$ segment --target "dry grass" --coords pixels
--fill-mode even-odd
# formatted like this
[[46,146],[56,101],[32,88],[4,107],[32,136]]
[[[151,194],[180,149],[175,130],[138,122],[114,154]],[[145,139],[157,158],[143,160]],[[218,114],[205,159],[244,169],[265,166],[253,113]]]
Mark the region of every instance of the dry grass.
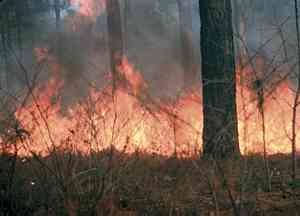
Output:
[[[248,156],[235,161],[226,161],[219,162],[206,160],[167,158],[155,155],[147,155],[139,153],[132,155],[127,155],[114,151],[109,151],[87,156],[68,153],[55,153],[38,161],[34,158],[17,158],[17,170],[13,183],[12,204],[15,215],[109,215],[224,215],[234,215],[234,209],[241,215],[290,215],[298,210],[298,199],[300,205],[300,192],[294,204],[291,194],[291,189],[288,185],[290,179],[288,171],[290,164],[288,156],[284,155],[271,156],[270,161],[272,192],[266,192],[263,165],[263,157],[256,155]],[[1,184],[1,209],[3,213],[7,207],[6,185],[10,155],[1,155],[0,178]],[[71,184],[69,184],[72,173],[82,173],[93,167],[103,170],[98,176],[93,173],[81,176]],[[50,170],[55,170],[52,161],[54,157],[60,159],[60,173],[51,173]],[[103,184],[103,194],[98,192]],[[74,170],[66,175],[68,169]],[[73,161],[72,166],[69,161]],[[105,174],[105,179],[101,176]],[[95,197],[98,193],[99,197]]]

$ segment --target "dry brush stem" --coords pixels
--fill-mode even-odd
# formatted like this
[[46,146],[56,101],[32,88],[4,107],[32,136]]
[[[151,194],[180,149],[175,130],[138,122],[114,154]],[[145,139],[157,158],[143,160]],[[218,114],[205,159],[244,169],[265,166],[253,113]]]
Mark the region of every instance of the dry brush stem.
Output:
[[294,0],[295,16],[296,24],[297,44],[297,53],[298,57],[297,61],[298,65],[298,77],[296,93],[294,102],[293,107],[292,127],[292,177],[295,184],[296,176],[296,140],[297,136],[296,132],[297,116],[297,112],[299,104],[300,90],[300,44],[299,15],[298,1],[296,0]]

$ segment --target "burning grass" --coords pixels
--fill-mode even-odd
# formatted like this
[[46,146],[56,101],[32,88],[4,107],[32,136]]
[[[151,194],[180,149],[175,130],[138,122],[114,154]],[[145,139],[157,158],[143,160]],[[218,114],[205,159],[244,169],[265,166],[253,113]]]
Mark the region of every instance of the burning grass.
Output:
[[[142,152],[160,154],[165,156],[176,155],[180,157],[196,157],[202,150],[202,102],[198,86],[180,95],[174,100],[165,102],[152,98],[148,90],[148,85],[139,71],[125,59],[119,69],[121,79],[118,82],[117,89],[113,90],[110,84],[101,89],[92,86],[88,95],[83,99],[64,110],[61,104],[62,99],[61,94],[64,81],[60,77],[60,67],[52,58],[52,77],[46,82],[36,87],[29,95],[30,100],[20,106],[15,113],[15,120],[19,127],[26,131],[29,136],[21,140],[22,155],[32,151],[45,154],[53,147],[69,148],[71,144],[72,149],[86,153],[103,150],[113,146],[120,151],[131,153],[137,150]],[[251,87],[251,80],[244,80],[242,85],[240,79],[241,73],[238,73],[237,100],[239,127],[240,146],[242,153],[247,154],[255,152],[263,152],[263,136],[262,131],[260,109],[264,108],[265,118],[265,129],[266,149],[269,154],[284,153],[291,153],[291,146],[290,142],[292,111],[291,104],[294,98],[294,94],[288,83],[284,80],[277,84],[275,89],[270,87],[265,91],[263,107],[259,107],[259,101],[257,93]]]
[[[271,90],[265,91],[263,107],[258,106],[257,92],[251,89],[251,85],[241,84],[239,76],[237,87],[240,141],[241,149],[245,156],[239,161],[223,162],[199,160],[202,143],[201,135],[202,125],[201,99],[198,88],[184,93],[172,101],[160,101],[152,98],[148,90],[148,85],[139,71],[125,59],[119,70],[121,78],[115,90],[108,84],[101,89],[92,86],[87,97],[63,109],[61,93],[64,82],[60,76],[60,66],[52,59],[52,77],[29,92],[27,99],[15,112],[12,124],[8,124],[1,134],[1,145],[9,147],[2,150],[9,153],[13,156],[2,156],[4,163],[2,167],[8,170],[2,172],[4,198],[16,206],[27,210],[23,215],[40,212],[40,214],[69,215],[93,214],[106,215],[113,211],[112,215],[196,215],[200,214],[229,215],[244,211],[252,215],[274,214],[293,211],[289,181],[287,156],[270,156],[270,179],[272,188],[271,193],[265,193],[266,185],[262,158],[252,153],[261,153],[263,149],[262,140],[260,108],[265,109],[265,135],[268,154],[285,154],[290,152],[290,138],[292,110],[290,104],[293,100],[294,94],[285,80]],[[36,198],[42,194],[46,195],[41,198]],[[245,83],[251,84],[251,79]],[[278,202],[284,205],[278,207]]]

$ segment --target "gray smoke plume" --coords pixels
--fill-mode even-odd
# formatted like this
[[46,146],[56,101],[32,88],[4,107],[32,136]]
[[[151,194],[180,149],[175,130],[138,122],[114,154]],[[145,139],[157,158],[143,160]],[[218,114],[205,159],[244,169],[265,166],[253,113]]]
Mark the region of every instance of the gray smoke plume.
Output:
[[[109,66],[107,29],[105,11],[93,18],[80,15],[78,5],[62,10],[61,30],[58,42],[55,26],[55,17],[53,12],[40,14],[34,17],[34,25],[25,29],[22,61],[33,74],[37,70],[34,48],[39,47],[45,47],[49,50],[49,54],[61,67],[60,76],[65,82],[63,95],[67,104],[87,94],[92,84],[100,88],[106,83]],[[183,70],[180,64],[181,52],[179,28],[178,11],[176,0],[129,0],[129,5],[127,13],[126,28],[126,54],[129,60],[142,74],[149,85],[149,90],[152,95],[164,98],[176,96],[183,89]],[[292,5],[286,0],[277,1],[273,0],[234,0],[240,3],[234,10],[235,15],[238,9],[243,16],[245,28],[245,44],[251,57],[259,53],[271,64],[276,66],[282,62],[284,58],[290,59],[289,64],[294,61],[295,49],[294,22],[292,16]],[[192,11],[193,23],[192,38],[196,56],[196,64],[200,66],[200,22],[198,1],[192,1]],[[12,80],[20,81],[12,81],[18,90],[24,89],[24,78],[16,65],[10,69],[14,71]],[[41,81],[47,79],[50,75],[50,69],[44,69],[40,76]],[[125,16],[124,1],[121,1],[123,16]],[[199,68],[198,78],[201,73]],[[11,65],[15,65],[12,59]]]

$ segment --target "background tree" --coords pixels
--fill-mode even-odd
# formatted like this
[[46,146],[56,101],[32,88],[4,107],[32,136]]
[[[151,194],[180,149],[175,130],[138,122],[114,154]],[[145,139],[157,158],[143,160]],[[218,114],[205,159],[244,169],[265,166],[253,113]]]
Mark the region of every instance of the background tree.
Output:
[[192,8],[191,1],[189,0],[177,0],[178,9],[179,13],[180,35],[181,43],[181,52],[182,66],[184,70],[184,82],[185,88],[188,88],[198,80],[196,80],[197,70],[195,60],[195,54],[193,45],[192,40]]
[[60,30],[60,26],[61,14],[61,4],[60,0],[54,0],[54,7],[56,22],[55,21],[56,25],[56,29],[59,33]]
[[203,134],[204,154],[209,156],[218,157],[228,157],[234,154],[239,154],[238,127],[237,123],[236,94],[235,60],[233,36],[232,15],[231,0],[209,0],[211,1],[200,0],[201,34],[202,71],[203,95],[203,116],[204,120]]
[[117,88],[116,87],[116,83],[118,79],[118,68],[122,63],[123,54],[124,48],[123,39],[122,22],[121,18],[120,5],[118,0],[108,0],[107,3],[107,17],[108,35],[109,39],[110,59],[111,69],[112,73],[113,83],[113,89]]

